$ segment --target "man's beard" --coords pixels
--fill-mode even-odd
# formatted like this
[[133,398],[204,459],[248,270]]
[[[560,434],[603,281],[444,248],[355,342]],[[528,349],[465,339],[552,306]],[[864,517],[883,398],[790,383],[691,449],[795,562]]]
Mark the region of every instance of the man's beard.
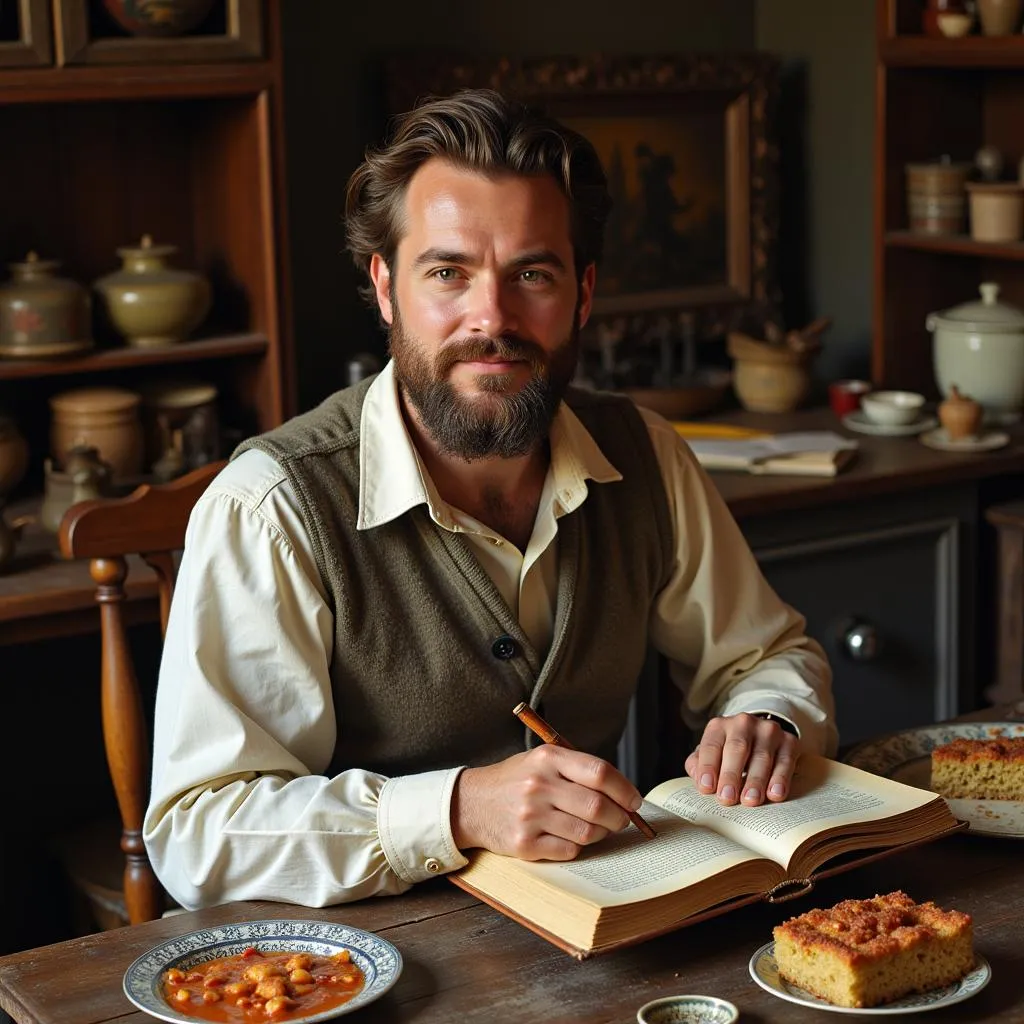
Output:
[[[555,414],[575,371],[579,348],[578,315],[569,337],[549,354],[537,344],[510,334],[499,337],[472,336],[445,346],[432,359],[424,353],[418,341],[405,333],[396,304],[389,334],[389,347],[399,385],[414,407],[422,423],[442,452],[469,461],[493,457],[510,458],[531,454],[547,436]],[[531,367],[530,380],[516,391],[513,373],[481,373],[476,382],[483,394],[470,397],[462,394],[450,383],[449,372],[458,362],[484,359],[523,360]]]

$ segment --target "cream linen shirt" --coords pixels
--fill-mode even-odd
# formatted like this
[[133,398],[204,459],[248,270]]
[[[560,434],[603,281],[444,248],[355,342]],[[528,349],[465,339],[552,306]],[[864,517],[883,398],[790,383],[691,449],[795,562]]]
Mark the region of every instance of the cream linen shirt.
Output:
[[[264,898],[318,906],[406,890],[411,884],[467,863],[453,841],[448,809],[460,767],[390,778],[355,768],[326,778],[338,734],[329,671],[334,622],[292,489],[276,461],[253,449],[231,462],[216,478],[192,512],[166,636],[156,704],[152,793],[143,829],[147,848],[160,881],[186,909],[231,900]],[[774,712],[796,725],[805,749],[832,753],[836,743],[829,667],[818,645],[804,637],[804,620],[771,591],[723,501],[668,422],[643,412],[673,514],[677,560],[669,582],[651,609],[650,640],[668,659],[690,723],[699,724],[708,714]],[[361,417],[358,530],[371,530],[424,503],[439,528],[462,532],[539,652],[549,649],[555,614],[558,519],[584,503],[590,486],[622,479],[581,423],[563,402],[551,430],[551,461],[531,538],[525,552],[439,497],[404,426],[391,363],[367,391]]]

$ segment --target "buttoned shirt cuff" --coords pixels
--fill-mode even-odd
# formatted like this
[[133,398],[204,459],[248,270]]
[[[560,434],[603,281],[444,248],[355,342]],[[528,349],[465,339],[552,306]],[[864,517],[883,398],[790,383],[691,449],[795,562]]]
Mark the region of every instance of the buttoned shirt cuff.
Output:
[[414,883],[464,867],[468,862],[456,847],[451,829],[450,808],[455,784],[462,767],[389,778],[381,790],[377,813],[377,826],[382,848],[390,866],[404,882]]
[[791,726],[798,738],[801,736],[801,716],[785,701],[774,702],[769,707],[764,701],[754,702],[738,700],[728,702],[726,707],[718,712],[723,715],[733,715],[744,713],[759,717],[768,715],[787,723]]

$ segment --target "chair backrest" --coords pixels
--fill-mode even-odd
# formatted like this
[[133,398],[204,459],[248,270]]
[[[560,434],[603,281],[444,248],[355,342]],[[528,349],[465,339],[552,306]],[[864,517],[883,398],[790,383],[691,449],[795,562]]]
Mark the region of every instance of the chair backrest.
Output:
[[148,729],[127,635],[123,609],[129,555],[139,555],[157,575],[162,635],[166,630],[176,571],[174,553],[183,547],[190,510],[225,463],[219,462],[200,468],[168,484],[142,485],[126,497],[91,500],[74,505],[64,515],[59,532],[60,550],[66,558],[87,559],[100,607],[102,664],[101,669],[102,717],[105,751],[121,816],[122,830],[121,847],[125,854],[124,895],[130,924],[160,918],[165,897],[149,862],[142,838],[143,820],[148,799],[150,762]]

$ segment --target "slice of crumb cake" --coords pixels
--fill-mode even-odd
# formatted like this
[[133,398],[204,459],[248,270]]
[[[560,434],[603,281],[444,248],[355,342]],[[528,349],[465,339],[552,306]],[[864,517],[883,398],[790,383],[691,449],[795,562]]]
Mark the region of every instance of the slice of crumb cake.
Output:
[[828,909],[814,909],[784,922],[774,929],[776,963],[783,979],[840,1007],[865,1008],[893,1001],[911,993],[921,993],[953,983],[969,972],[974,964],[972,920],[967,913],[941,910],[932,902],[917,904],[901,890],[865,900],[845,900]]
[[947,798],[975,799],[1016,800],[1024,801],[1024,738],[995,737],[988,739],[957,739],[949,743],[935,747],[931,754],[931,786],[934,791]]

